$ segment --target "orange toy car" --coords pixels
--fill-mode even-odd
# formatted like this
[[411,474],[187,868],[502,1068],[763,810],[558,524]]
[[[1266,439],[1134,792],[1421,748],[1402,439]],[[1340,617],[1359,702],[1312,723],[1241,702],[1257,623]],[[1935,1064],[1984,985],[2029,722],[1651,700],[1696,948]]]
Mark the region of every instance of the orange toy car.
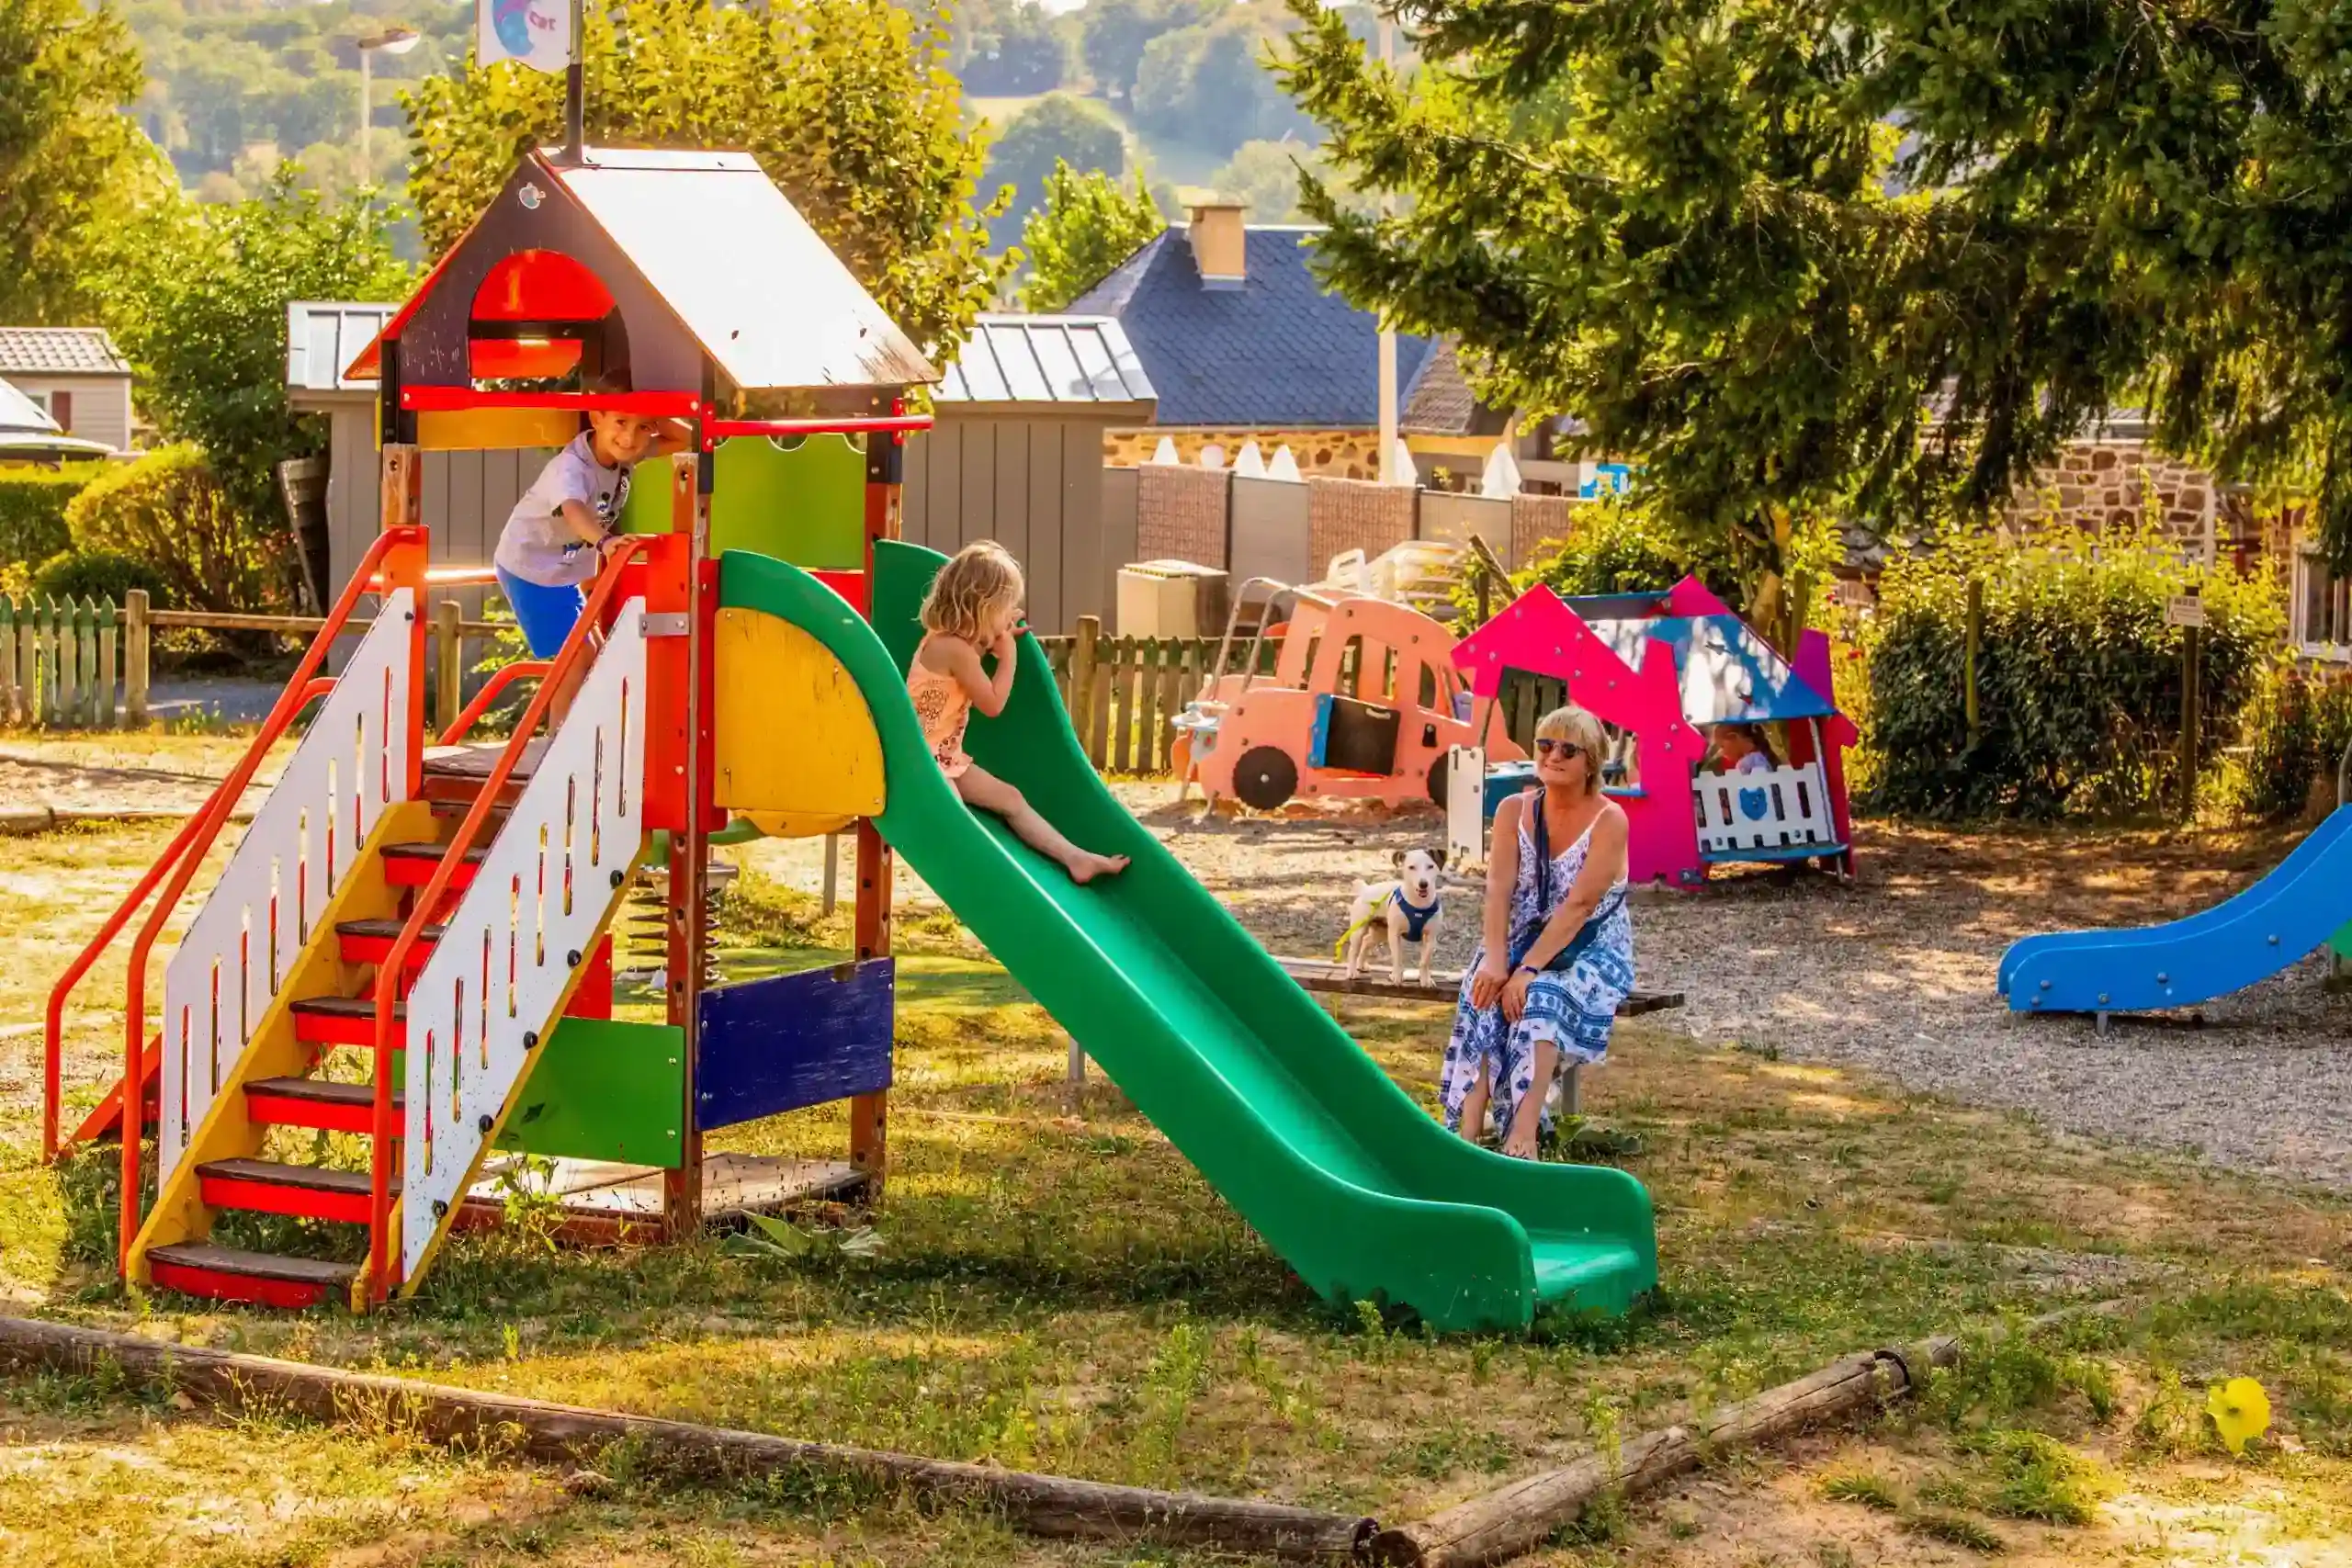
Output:
[[[1446,762],[1451,747],[1479,744],[1468,687],[1451,660],[1456,638],[1442,625],[1404,605],[1363,596],[1331,599],[1254,579],[1236,595],[1235,620],[1253,587],[1272,588],[1294,600],[1287,626],[1262,626],[1241,662],[1243,672],[1216,674],[1176,722],[1183,733],[1176,757],[1182,776],[1199,784],[1211,802],[1228,795],[1257,809],[1272,809],[1296,796],[1378,799],[1393,804],[1419,797],[1444,806]],[[1493,762],[1521,759],[1488,704],[1487,755]],[[1277,632],[1283,639],[1272,674],[1255,674],[1260,644]],[[1224,671],[1234,633],[1230,625],[1216,669]]]

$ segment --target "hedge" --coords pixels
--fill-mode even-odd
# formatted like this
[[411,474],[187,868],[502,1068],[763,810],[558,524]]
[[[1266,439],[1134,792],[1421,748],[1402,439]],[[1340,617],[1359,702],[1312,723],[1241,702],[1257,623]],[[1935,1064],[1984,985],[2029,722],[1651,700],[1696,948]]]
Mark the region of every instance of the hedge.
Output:
[[[1865,744],[1874,752],[1868,805],[1877,810],[1946,819],[2120,812],[2150,807],[2177,788],[2183,630],[2164,625],[2166,600],[2196,589],[2205,603],[2200,769],[2221,752],[2284,635],[2284,604],[2274,582],[2186,564],[2172,543],[2142,533],[2017,547],[1981,536],[1891,565],[1880,583],[1877,613],[1863,633],[1870,685]],[[1981,729],[1972,740],[1963,708],[1966,599],[1970,581],[1982,583],[1984,611],[1978,676]]]
[[277,520],[250,520],[237,510],[196,447],[184,444],[162,447],[94,482],[73,501],[66,513],[74,548],[119,552],[155,570],[173,602],[185,608],[233,613],[277,611],[290,604],[294,568],[290,532]]
[[54,469],[31,468],[0,469],[0,565],[36,566],[69,547],[70,536],[65,515],[70,502],[107,468],[103,464],[80,464]]

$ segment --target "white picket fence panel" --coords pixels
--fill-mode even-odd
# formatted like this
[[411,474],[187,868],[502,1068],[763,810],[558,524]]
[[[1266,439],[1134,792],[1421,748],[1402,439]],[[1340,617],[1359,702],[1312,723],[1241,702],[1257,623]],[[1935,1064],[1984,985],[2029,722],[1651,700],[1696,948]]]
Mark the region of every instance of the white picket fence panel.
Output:
[[1701,773],[1694,778],[1692,788],[1702,855],[1725,855],[1746,851],[1779,851],[1836,844],[1835,829],[1821,769],[1816,762],[1747,773]]
[[408,996],[401,1276],[413,1280],[485,1145],[487,1134],[525,1071],[534,1040],[549,1029],[572,968],[584,960],[642,845],[647,659],[642,599],[623,607],[574,704],[555,732]]
[[335,891],[387,807],[407,797],[413,736],[410,694],[414,592],[403,588],[392,592],[331,691],[174,952],[164,976],[159,1174],[167,1182],[215,1096],[232,1079],[238,1058]]

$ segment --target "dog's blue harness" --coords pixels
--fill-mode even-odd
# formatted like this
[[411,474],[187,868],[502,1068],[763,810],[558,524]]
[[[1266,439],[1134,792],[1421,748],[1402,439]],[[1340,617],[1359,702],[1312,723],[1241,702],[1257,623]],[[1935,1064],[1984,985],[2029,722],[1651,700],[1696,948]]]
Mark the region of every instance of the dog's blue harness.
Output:
[[1417,906],[1406,900],[1401,886],[1393,891],[1392,897],[1396,907],[1404,913],[1406,923],[1403,939],[1417,943],[1423,942],[1423,931],[1430,922],[1436,919],[1442,909],[1442,895],[1435,896],[1428,906]]

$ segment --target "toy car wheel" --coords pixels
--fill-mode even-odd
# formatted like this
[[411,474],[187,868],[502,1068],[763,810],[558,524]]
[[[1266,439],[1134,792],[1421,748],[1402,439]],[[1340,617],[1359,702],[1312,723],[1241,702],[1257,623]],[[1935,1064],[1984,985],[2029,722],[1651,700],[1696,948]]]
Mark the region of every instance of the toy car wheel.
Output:
[[1261,745],[1244,753],[1237,761],[1234,775],[1234,794],[1247,805],[1256,809],[1272,810],[1290,800],[1297,786],[1297,768],[1292,758],[1278,748]]
[[1451,757],[1442,755],[1431,761],[1427,776],[1427,791],[1430,799],[1442,809],[1448,806],[1448,772]]

